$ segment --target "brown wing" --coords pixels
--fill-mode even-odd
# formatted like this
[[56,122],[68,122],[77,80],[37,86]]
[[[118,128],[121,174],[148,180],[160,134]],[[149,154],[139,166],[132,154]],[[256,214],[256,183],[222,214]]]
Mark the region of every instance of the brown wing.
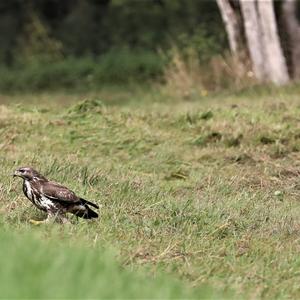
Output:
[[55,182],[50,181],[46,181],[41,187],[41,192],[47,197],[51,199],[66,202],[71,204],[72,203],[80,203],[81,201],[79,197],[77,197],[75,193],[67,188]]

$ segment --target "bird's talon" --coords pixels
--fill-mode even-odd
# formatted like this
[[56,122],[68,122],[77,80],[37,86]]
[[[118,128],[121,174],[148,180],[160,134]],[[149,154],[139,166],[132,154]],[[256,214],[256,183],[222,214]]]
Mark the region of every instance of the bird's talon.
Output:
[[34,225],[39,225],[45,223],[45,221],[41,221],[30,219],[29,222]]

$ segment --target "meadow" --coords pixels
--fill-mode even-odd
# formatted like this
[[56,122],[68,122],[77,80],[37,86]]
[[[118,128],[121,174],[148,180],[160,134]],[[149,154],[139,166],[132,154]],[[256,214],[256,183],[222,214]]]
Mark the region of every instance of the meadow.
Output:
[[[212,298],[271,299],[298,298],[300,294],[299,277],[299,233],[300,113],[299,87],[288,88],[194,97],[188,100],[171,98],[153,89],[129,91],[103,91],[90,94],[66,94],[62,93],[12,95],[0,96],[0,176],[1,272],[0,289],[2,298],[34,297],[69,298]],[[29,223],[30,218],[43,218],[43,214],[34,208],[21,192],[21,181],[10,176],[17,167],[25,165],[33,166],[46,176],[69,187],[83,197],[101,205],[99,220],[88,222],[70,217],[71,224],[64,226],[57,224],[34,226]]]

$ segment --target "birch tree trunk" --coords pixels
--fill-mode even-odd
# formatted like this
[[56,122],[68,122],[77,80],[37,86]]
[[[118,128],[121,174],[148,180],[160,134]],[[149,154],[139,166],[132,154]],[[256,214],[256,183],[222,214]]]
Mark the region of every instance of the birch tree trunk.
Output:
[[[266,64],[268,76],[271,81],[277,85],[281,85],[285,84],[289,81],[289,77],[287,67],[283,53],[280,43],[275,16],[273,4],[273,0],[258,0],[257,2],[258,12],[260,17],[260,21],[264,48],[266,56],[265,57],[267,64]],[[243,0],[246,1],[256,1],[254,0]]]
[[[278,85],[282,85],[288,83],[289,77],[287,66],[281,45],[279,35],[277,29],[277,24],[274,11],[273,0],[239,0],[240,5],[243,18],[244,30],[246,37],[253,68],[256,78],[260,81],[270,81]],[[217,1],[228,37],[230,48],[232,53],[240,64],[238,64],[238,70],[243,70],[243,27],[240,22],[237,10],[234,10],[230,3],[230,0],[217,0]],[[300,38],[300,34],[297,34],[297,38]],[[284,0],[287,1],[296,1],[294,0]]]
[[252,62],[252,66],[255,76],[259,81],[263,81],[266,75],[265,64],[265,56],[263,44],[261,28],[257,9],[255,0],[247,0],[245,1],[241,0],[240,2],[243,19],[245,31],[250,57]]
[[217,3],[224,23],[228,38],[230,49],[233,55],[237,57],[239,57],[241,48],[242,37],[241,32],[241,27],[236,13],[229,3],[229,0],[217,0]]
[[297,4],[296,0],[284,0],[282,7],[282,10],[285,24],[289,39],[291,57],[293,78],[299,79],[300,77],[300,25],[297,19],[296,12]]

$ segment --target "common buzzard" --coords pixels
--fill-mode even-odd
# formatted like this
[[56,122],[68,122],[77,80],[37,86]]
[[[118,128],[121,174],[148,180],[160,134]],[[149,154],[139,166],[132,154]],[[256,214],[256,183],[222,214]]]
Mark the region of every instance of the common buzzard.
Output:
[[71,190],[55,182],[50,181],[40,174],[37,171],[30,167],[21,167],[15,171],[13,177],[17,176],[23,178],[23,191],[26,197],[39,209],[47,213],[47,218],[43,221],[39,221],[31,220],[32,223],[37,224],[50,221],[53,217],[58,219],[64,222],[68,220],[64,217],[66,213],[71,213],[79,217],[86,219],[97,218],[98,214],[90,208],[90,206],[99,209],[98,205],[79,197]]

